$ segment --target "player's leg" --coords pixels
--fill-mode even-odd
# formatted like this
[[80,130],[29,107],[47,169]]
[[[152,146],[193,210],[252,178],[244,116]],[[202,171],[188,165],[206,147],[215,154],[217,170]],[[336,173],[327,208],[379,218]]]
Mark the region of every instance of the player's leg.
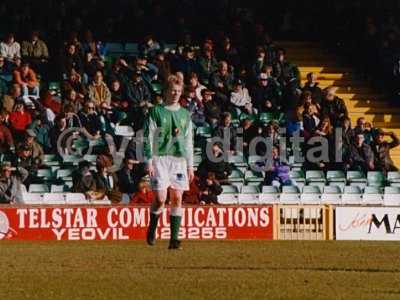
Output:
[[167,189],[156,191],[155,192],[155,197],[153,200],[150,211],[150,220],[147,235],[147,242],[150,246],[155,244],[155,236],[159,218],[163,210],[165,202],[167,198]]
[[171,188],[170,191],[171,210],[170,211],[170,226],[171,236],[170,240],[169,249],[180,249],[179,232],[182,216],[182,200],[183,190],[179,190]]
[[154,246],[155,242],[156,231],[158,223],[158,219],[163,211],[164,205],[167,199],[168,187],[170,185],[168,175],[168,168],[166,165],[166,159],[162,157],[154,157],[153,162],[154,174],[150,181],[151,181],[152,188],[155,194],[151,207],[150,216],[150,220],[147,235],[147,243]]

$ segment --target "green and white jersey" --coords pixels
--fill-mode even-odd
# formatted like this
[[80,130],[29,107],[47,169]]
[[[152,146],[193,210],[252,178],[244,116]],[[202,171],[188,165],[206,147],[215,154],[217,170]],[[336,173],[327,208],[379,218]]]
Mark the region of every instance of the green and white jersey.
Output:
[[150,161],[153,156],[165,156],[182,157],[186,158],[188,167],[193,167],[193,140],[192,125],[190,113],[179,105],[173,106],[169,106],[157,105],[150,110],[145,126],[144,137],[145,137],[144,150],[145,158]]

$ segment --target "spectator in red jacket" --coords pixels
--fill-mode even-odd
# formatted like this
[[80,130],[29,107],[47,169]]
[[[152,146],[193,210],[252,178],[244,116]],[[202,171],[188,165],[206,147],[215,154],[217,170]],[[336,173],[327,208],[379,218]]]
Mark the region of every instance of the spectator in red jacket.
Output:
[[25,111],[25,109],[24,105],[22,101],[18,101],[14,106],[13,112],[10,114],[9,119],[12,128],[14,133],[14,137],[21,137],[25,136],[23,134],[27,128],[32,122],[31,114],[29,112]]
[[149,185],[146,181],[140,181],[138,185],[138,192],[137,192],[132,196],[131,200],[131,204],[151,204],[153,200],[154,196],[154,194]]
[[14,70],[13,74],[14,80],[15,83],[20,85],[22,90],[22,95],[25,96],[31,96],[37,98],[35,99],[39,98],[39,82],[37,78],[36,73],[30,67],[29,63],[25,62],[23,63],[22,63],[20,67]]

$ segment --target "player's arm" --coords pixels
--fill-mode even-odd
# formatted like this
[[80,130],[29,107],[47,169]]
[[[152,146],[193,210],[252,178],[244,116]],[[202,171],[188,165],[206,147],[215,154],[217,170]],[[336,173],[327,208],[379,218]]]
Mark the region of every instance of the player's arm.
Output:
[[193,143],[193,125],[191,120],[190,119],[185,138],[186,158],[188,170],[189,180],[192,181],[194,177],[193,163],[194,161],[193,154],[194,150]]
[[144,155],[147,165],[147,172],[148,170],[150,176],[153,176],[152,159],[154,152],[155,138],[157,129],[157,125],[151,112],[149,114],[146,120],[144,128]]

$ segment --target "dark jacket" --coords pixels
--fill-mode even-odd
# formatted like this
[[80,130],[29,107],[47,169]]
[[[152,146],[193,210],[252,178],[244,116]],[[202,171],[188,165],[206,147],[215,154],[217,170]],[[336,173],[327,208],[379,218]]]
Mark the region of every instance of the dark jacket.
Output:
[[[277,109],[277,105],[279,98],[279,93],[276,87],[277,86],[274,86],[272,81],[269,81],[267,86],[266,87],[259,85],[255,86],[254,88],[250,90],[250,94],[252,99],[252,101],[254,108],[258,109],[259,112],[267,112],[276,111]],[[266,100],[269,100],[272,104],[272,108],[267,108],[265,105]]]
[[371,170],[370,165],[370,164],[374,162],[374,154],[370,146],[364,143],[363,144],[360,148],[353,144],[350,149],[350,155],[349,160],[350,168],[354,170],[360,170],[366,172]]
[[127,99],[134,107],[139,106],[140,101],[150,101],[151,99],[151,94],[149,89],[146,84],[142,81],[135,83],[130,82],[127,87]]
[[383,141],[383,142],[379,144],[375,142],[371,143],[370,145],[375,157],[375,169],[380,170],[385,173],[389,171],[397,171],[397,169],[394,164],[393,160],[391,158],[390,153],[390,149],[397,147],[400,143],[400,141],[398,137],[394,134],[390,137],[392,137],[392,141],[391,142]]
[[348,112],[345,103],[341,98],[337,97],[335,97],[332,101],[324,100],[322,101],[321,106],[321,113],[322,115],[326,115],[330,117],[332,124],[337,125],[341,119],[348,116]]
[[119,182],[119,188],[122,193],[131,194],[135,193],[137,190],[138,179],[139,179],[136,174],[138,173],[134,172],[134,170],[130,171],[125,168],[123,168],[117,172],[117,174]]
[[222,160],[222,161],[218,162],[214,162],[208,158],[205,158],[200,164],[197,170],[197,173],[200,178],[205,178],[208,176],[208,172],[212,172],[215,173],[216,177],[219,181],[224,180],[226,180],[228,177],[232,172],[232,168],[231,164]]

